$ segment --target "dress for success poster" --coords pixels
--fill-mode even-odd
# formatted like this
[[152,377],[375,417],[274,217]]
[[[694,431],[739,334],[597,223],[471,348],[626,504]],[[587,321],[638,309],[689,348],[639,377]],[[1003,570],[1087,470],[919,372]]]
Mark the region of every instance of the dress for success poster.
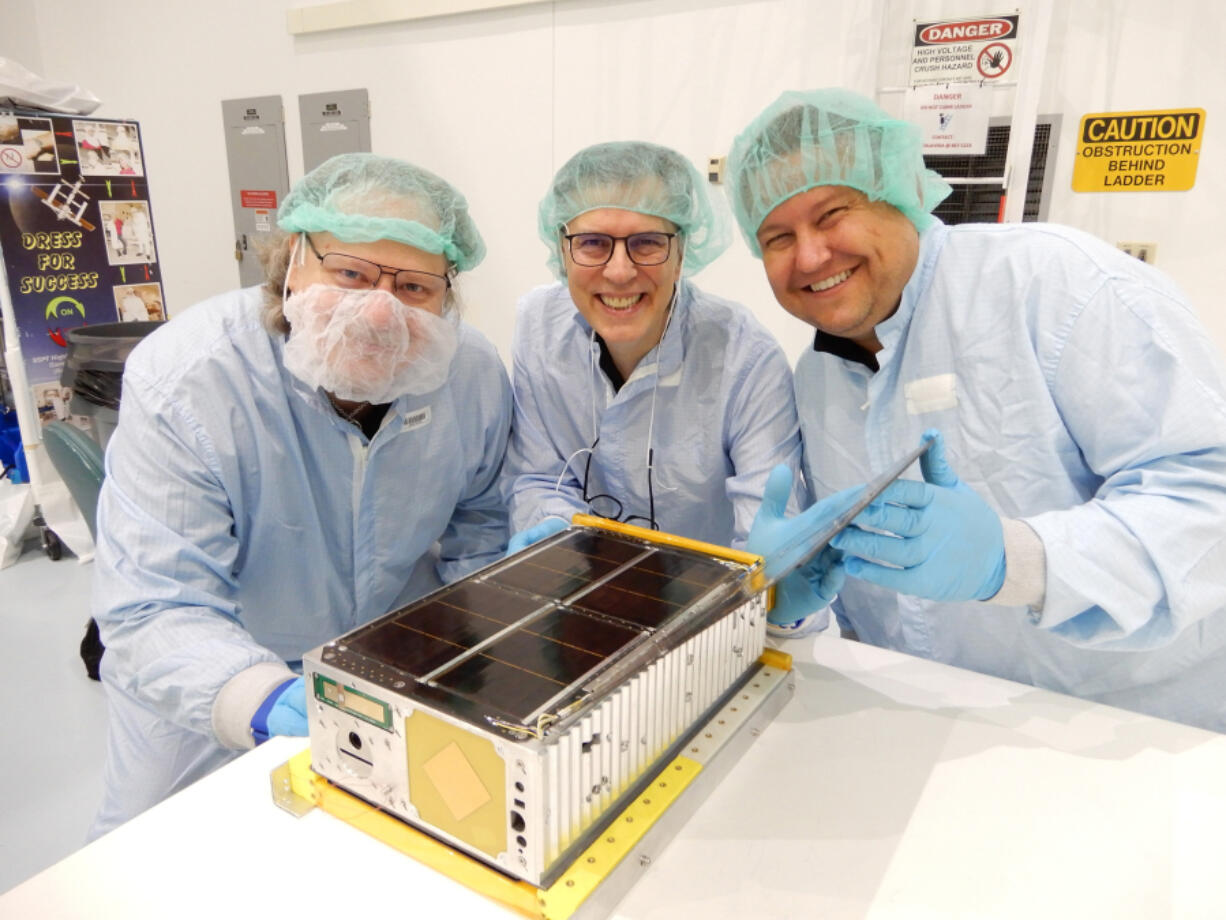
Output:
[[66,332],[74,327],[127,320],[167,319],[139,127],[137,123],[49,113],[0,109],[0,243],[8,292],[26,376],[40,416],[45,423],[65,397],[58,389],[67,347]]

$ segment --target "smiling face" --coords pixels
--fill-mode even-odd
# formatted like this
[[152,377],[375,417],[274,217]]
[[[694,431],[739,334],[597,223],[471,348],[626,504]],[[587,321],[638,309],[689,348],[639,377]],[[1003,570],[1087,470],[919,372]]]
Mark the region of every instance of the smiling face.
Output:
[[[620,373],[627,379],[642,358],[659,342],[665,327],[669,302],[682,270],[679,238],[673,240],[667,261],[657,265],[638,265],[629,259],[624,242],[616,243],[611,257],[605,265],[592,267],[577,265],[572,258],[567,240],[561,241],[566,279],[572,299],[581,314],[603,339]],[[614,208],[604,208],[582,213],[567,224],[564,234],[603,233],[617,238],[645,232],[676,232],[675,224],[661,218]]]
[[894,207],[881,201],[870,201],[861,191],[842,186],[819,186],[787,199],[768,214],[757,231],[767,277],[777,300],[788,312],[828,334],[848,338],[875,353],[881,349],[874,327],[894,313],[918,259],[919,235],[913,223]]

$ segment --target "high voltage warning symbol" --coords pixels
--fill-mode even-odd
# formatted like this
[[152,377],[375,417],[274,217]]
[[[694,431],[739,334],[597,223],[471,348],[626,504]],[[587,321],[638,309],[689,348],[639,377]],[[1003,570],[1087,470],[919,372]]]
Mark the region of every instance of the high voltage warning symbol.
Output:
[[1190,189],[1194,186],[1205,121],[1205,110],[1198,109],[1089,114],[1083,117],[1080,124],[1072,181],[1072,190],[1086,192],[1111,191],[1180,191]]

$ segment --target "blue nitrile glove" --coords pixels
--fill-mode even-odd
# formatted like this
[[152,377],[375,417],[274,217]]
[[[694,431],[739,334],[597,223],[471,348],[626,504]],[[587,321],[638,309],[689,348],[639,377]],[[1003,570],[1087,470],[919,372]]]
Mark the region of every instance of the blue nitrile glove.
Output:
[[309,732],[306,714],[306,699],[304,677],[298,676],[283,683],[273,690],[257,710],[251,721],[252,734],[258,745],[273,735],[306,736]]
[[[812,540],[855,503],[863,487],[855,486],[823,499],[791,518],[785,517],[787,502],[791,494],[792,474],[787,465],[778,465],[771,472],[764,488],[762,502],[748,535],[745,550],[765,558],[765,577],[771,583],[796,566],[809,550]],[[814,570],[807,577],[811,585],[817,586],[822,583],[822,553],[805,567]],[[826,556],[827,565],[834,560]]]
[[538,524],[520,531],[512,536],[509,541],[506,556],[510,556],[526,548],[531,545],[563,530],[568,526],[566,521],[559,517],[552,516],[546,518]]
[[[829,497],[791,518],[785,518],[787,503],[791,493],[792,473],[786,465],[779,465],[773,469],[764,488],[763,498],[747,540],[746,550],[764,557],[766,580],[774,581],[807,554],[814,538],[856,501],[862,487],[853,487]],[[828,546],[802,567],[778,580],[775,589],[775,602],[768,614],[768,630],[772,635],[798,637],[824,626],[829,618],[825,609],[841,588],[844,578],[840,552]]]
[[825,628],[829,621],[828,606],[841,588],[844,581],[841,552],[828,546],[813,560],[798,570],[790,573],[776,583],[774,601],[767,617],[767,633],[778,638],[799,638]]
[[[922,436],[933,444],[920,460],[924,481],[896,480],[856,519],[857,526],[845,529],[832,543],[844,553],[846,574],[910,595],[942,601],[984,600],[996,594],[1003,584],[1006,568],[1001,519],[974,491],[960,481],[946,461],[943,437],[933,428]],[[877,534],[858,529],[861,525],[888,533]]]

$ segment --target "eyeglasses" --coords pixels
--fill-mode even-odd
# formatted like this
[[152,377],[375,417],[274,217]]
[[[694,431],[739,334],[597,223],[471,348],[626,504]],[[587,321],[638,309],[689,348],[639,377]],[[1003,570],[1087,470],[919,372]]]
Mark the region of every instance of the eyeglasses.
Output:
[[400,301],[411,306],[422,306],[434,303],[443,297],[452,284],[447,276],[422,271],[385,267],[361,258],[338,252],[320,253],[309,236],[304,234],[311,251],[320,261],[321,267],[335,286],[348,289],[363,290],[375,288],[385,274],[393,276],[393,293]]
[[617,522],[632,524],[640,521],[639,525],[654,530],[659,530],[659,526],[655,518],[652,472],[653,450],[648,451],[647,478],[649,503],[649,516],[633,515],[624,516],[624,508],[622,502],[614,496],[604,493],[589,495],[589,483],[590,469],[596,446],[599,442],[598,436],[589,449],[585,466],[582,490],[582,498],[593,515]]
[[579,266],[596,267],[608,264],[619,241],[624,243],[627,256],[634,264],[647,266],[663,264],[671,255],[671,244],[676,233],[651,231],[638,233],[617,237],[602,233],[586,233],[564,234],[563,238],[567,241],[571,258]]

